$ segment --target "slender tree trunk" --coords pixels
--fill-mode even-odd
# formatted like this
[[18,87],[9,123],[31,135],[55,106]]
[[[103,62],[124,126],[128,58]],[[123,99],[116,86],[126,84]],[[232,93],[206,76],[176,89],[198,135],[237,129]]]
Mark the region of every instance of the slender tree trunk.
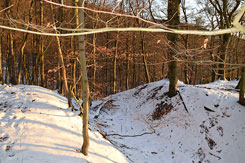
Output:
[[129,88],[129,83],[130,69],[130,65],[129,52],[129,48],[128,41],[129,41],[127,37],[126,44],[126,50],[127,50],[126,54],[127,60],[127,65],[126,70],[127,68],[126,81],[126,90],[130,89]]
[[2,69],[2,47],[1,49],[2,45],[2,40],[1,38],[0,47],[0,81],[1,83],[0,84],[4,84],[3,76]]
[[94,66],[93,73],[93,87],[95,90],[96,80],[96,72],[97,70],[96,65],[97,67],[96,58],[96,34],[93,34],[93,62]]
[[[44,53],[44,40],[43,36],[40,36],[40,40],[41,42],[40,46],[41,60],[40,59],[41,66],[40,64],[41,68],[41,85],[42,87],[46,87],[45,78],[45,71],[44,56],[45,58]],[[44,2],[40,1],[40,25],[42,26],[44,23],[44,8],[43,3]]]
[[117,33],[117,35],[115,43],[115,51],[114,55],[113,70],[113,93],[116,93],[116,89],[117,79],[117,65],[118,51],[118,45],[119,39],[118,41],[119,35],[119,33]]
[[10,83],[12,84],[16,84],[15,71],[15,58],[14,43],[12,31],[10,31],[9,35],[10,41],[9,39],[10,43],[10,48],[9,63],[10,79]]
[[148,67],[147,62],[147,60],[145,52],[145,47],[144,36],[142,36],[141,41],[142,54],[143,56],[142,57],[144,65],[145,75],[147,83],[150,83],[151,81],[151,80]]
[[[174,58],[175,54],[177,53],[174,51],[178,49],[177,43],[178,37],[178,35],[176,34],[169,33],[167,36],[168,40],[170,41],[169,46],[170,46],[168,50],[168,58],[170,61],[168,65],[169,73],[169,91],[168,93],[169,97],[172,97],[176,95],[177,93],[178,87],[177,89],[178,76],[177,78],[178,72],[177,62]],[[180,23],[180,0],[168,0],[168,16],[169,24],[175,26],[177,29]]]
[[226,69],[225,71],[226,65],[226,61],[228,53],[228,49],[231,39],[231,35],[229,34],[225,34],[220,37],[222,37],[220,45],[220,55],[219,62],[223,62],[220,64],[219,63],[218,78],[222,79],[226,79]]
[[[69,107],[72,107],[71,98],[70,92],[68,84],[67,77],[66,69],[63,55],[62,51],[60,38],[57,35],[56,38],[58,46],[58,49],[59,59],[62,69],[62,75],[64,83],[65,91],[66,96],[68,100],[68,103]],[[51,5],[51,9],[53,18],[53,23],[54,21],[55,23],[55,19],[54,14],[53,5]],[[54,28],[56,31],[57,34],[56,24],[54,23]]]
[[61,48],[61,45],[59,37],[56,37],[58,46],[59,56],[62,68],[62,71],[63,75],[62,73],[65,88],[66,96],[68,100],[68,104],[70,108],[72,105],[71,101],[71,97],[68,84],[67,78],[65,65],[63,56]]
[[[88,155],[89,142],[88,125],[89,104],[89,86],[88,81],[86,64],[85,49],[84,36],[82,35],[78,37],[79,41],[79,55],[81,67],[82,80],[83,96],[83,137],[83,143],[82,147],[80,151],[85,155]],[[84,11],[80,9],[77,16],[79,17],[79,19],[80,29],[84,29],[85,26]],[[82,0],[75,0],[76,7],[77,6],[84,6],[84,1]]]
[[75,95],[77,95],[77,91],[76,80],[76,59],[73,59],[73,68],[71,69],[73,69],[72,73],[73,83],[73,87],[72,91],[73,91]]
[[[15,71],[15,57],[14,44],[13,35],[13,31],[9,31],[8,39],[9,43],[9,47],[8,62],[8,66],[10,81],[11,84],[16,84]],[[10,6],[10,0],[5,0],[5,6],[6,8]],[[9,9],[5,11],[7,16],[11,17],[11,9]]]

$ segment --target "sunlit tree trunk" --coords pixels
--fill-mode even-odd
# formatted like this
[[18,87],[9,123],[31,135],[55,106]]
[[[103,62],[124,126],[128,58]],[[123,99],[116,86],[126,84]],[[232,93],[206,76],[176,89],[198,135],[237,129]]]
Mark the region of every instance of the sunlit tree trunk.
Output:
[[[41,58],[40,60],[41,66],[40,64],[41,69],[40,67],[41,73],[40,71],[41,75],[41,85],[42,87],[46,87],[45,78],[45,69],[44,56],[45,58],[44,54],[45,56],[44,51],[44,40],[43,36],[40,36],[40,42],[41,40],[40,47]],[[44,8],[43,3],[44,2],[40,1],[40,25],[42,26],[44,23]]]
[[[69,107],[72,107],[71,99],[70,90],[68,84],[67,75],[64,59],[62,51],[61,42],[59,37],[57,35],[56,38],[58,47],[58,51],[59,59],[61,65],[62,71],[62,76],[64,84],[65,89],[65,93],[68,100],[68,103]],[[54,29],[56,30],[56,34],[58,33],[57,30],[55,20],[54,14],[53,5],[51,5],[52,17],[53,15]],[[60,21],[61,23],[61,19],[60,17]]]
[[10,31],[9,35],[10,51],[10,55],[7,57],[9,57],[8,60],[10,76],[10,83],[12,84],[16,84],[15,71],[15,58],[14,43],[12,31]]
[[[85,155],[88,155],[89,142],[88,125],[89,104],[89,86],[88,81],[86,64],[85,49],[84,36],[82,35],[78,37],[79,41],[79,52],[80,66],[82,77],[81,83],[82,81],[83,95],[83,143],[82,147],[80,151]],[[84,29],[85,26],[84,11],[80,9],[77,16],[78,16],[79,20],[79,27],[80,29]],[[84,6],[84,1],[82,0],[75,0],[76,7],[77,6]]]

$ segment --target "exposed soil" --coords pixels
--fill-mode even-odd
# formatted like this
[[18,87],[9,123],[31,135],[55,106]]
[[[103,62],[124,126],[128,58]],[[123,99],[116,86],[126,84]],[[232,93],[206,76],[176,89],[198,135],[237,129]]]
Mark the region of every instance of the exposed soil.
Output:
[[158,120],[162,118],[164,114],[165,115],[167,114],[173,109],[173,105],[171,104],[169,104],[164,101],[160,102],[162,103],[156,104],[156,107],[152,115],[152,120]]

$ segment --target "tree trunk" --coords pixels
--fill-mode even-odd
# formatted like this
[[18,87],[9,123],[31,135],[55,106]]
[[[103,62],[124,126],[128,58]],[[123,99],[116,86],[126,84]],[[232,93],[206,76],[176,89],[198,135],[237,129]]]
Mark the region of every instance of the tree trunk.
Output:
[[219,52],[220,50],[220,55],[219,62],[221,62],[221,64],[219,64],[218,77],[219,78],[223,80],[226,79],[226,69],[225,71],[226,66],[226,62],[228,50],[229,44],[230,44],[231,36],[230,34],[225,34],[221,36],[222,38],[220,43],[220,47]]
[[[89,142],[88,127],[88,123],[89,105],[89,86],[88,81],[86,64],[85,49],[84,37],[85,36],[81,35],[78,37],[79,41],[79,56],[81,67],[82,80],[83,96],[83,143],[82,147],[80,151],[85,155],[88,155]],[[79,20],[80,28],[80,29],[84,29],[85,25],[84,12],[81,8],[78,13],[77,11]],[[84,6],[84,1],[82,0],[75,0],[76,7],[77,6]]]
[[243,67],[242,70],[242,75],[240,81],[240,89],[239,98],[239,102],[240,104],[245,106],[245,96],[244,98],[245,92],[245,67]]
[[[41,43],[40,46],[41,60],[40,59],[41,66],[40,64],[41,68],[41,85],[42,87],[46,87],[45,78],[45,73],[44,58],[44,41],[43,36],[40,36]],[[43,3],[44,2],[40,1],[40,25],[42,26],[44,22],[44,8]]]
[[4,84],[3,76],[2,69],[2,48],[1,50],[2,44],[2,40],[0,43],[0,84]]
[[16,84],[15,71],[15,57],[14,44],[13,35],[11,30],[9,34],[10,47],[10,51],[9,60],[8,65],[9,63],[10,78],[10,83],[12,84]]
[[129,88],[129,81],[130,69],[130,65],[129,52],[129,48],[128,41],[129,41],[127,37],[126,43],[126,47],[127,53],[126,51],[127,62],[126,71],[127,69],[126,78],[126,90],[130,89]]
[[145,47],[144,36],[142,36],[141,39],[141,48],[142,52],[141,50],[143,56],[142,57],[144,65],[145,75],[147,83],[150,83],[151,81],[151,80],[148,67],[147,62],[145,51]]
[[96,82],[96,72],[97,70],[96,65],[97,67],[96,58],[96,34],[93,34],[93,62],[94,66],[93,73],[93,87],[95,90]]
[[[177,34],[168,33],[167,37],[170,42],[169,45],[168,54],[168,58],[170,61],[168,65],[169,73],[169,91],[168,93],[169,97],[172,97],[176,95],[178,90],[177,85],[178,79],[177,74],[178,76],[177,62],[174,58],[175,53],[176,54],[175,50],[179,49],[178,48],[177,44],[178,36]],[[180,23],[180,0],[168,0],[168,16],[169,24],[178,28],[178,27]]]
[[115,49],[113,67],[113,93],[116,93],[116,89],[117,75],[117,64],[118,50],[118,45],[119,39],[118,41],[119,33],[117,33],[117,35],[115,43]]

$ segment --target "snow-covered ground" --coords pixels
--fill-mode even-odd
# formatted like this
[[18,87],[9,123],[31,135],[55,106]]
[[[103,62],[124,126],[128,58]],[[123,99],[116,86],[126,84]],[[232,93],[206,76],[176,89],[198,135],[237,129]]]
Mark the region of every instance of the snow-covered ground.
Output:
[[5,85],[0,87],[0,163],[89,163],[104,163],[128,162],[125,156],[114,147],[97,132],[89,132],[91,144],[89,151],[89,156],[85,157],[83,154],[76,152],[76,149],[80,149],[82,145],[82,120],[77,114],[70,111],[65,98],[50,90],[35,86],[26,86],[22,85],[14,86],[9,86]]
[[182,100],[179,95],[171,99],[166,96],[168,88],[168,80],[163,80],[158,82],[152,83],[124,92],[108,97],[101,101],[97,101],[97,106],[91,109],[92,115],[90,116],[93,123],[94,129],[99,131],[121,151],[126,155],[131,162],[140,163],[176,163],[209,162],[214,163],[218,162],[223,163],[243,163],[245,159],[245,107],[237,103],[239,94],[234,88],[237,84],[237,81],[217,81],[206,85],[190,86],[179,82],[179,90]]
[[234,89],[238,81],[217,81],[206,85],[190,86],[179,82],[179,90],[180,94],[170,99],[166,95],[168,84],[167,80],[160,81],[140,86],[134,89],[119,93],[108,97],[102,100],[93,101],[90,113],[90,143],[89,156],[86,157],[75,151],[82,146],[82,122],[80,117],[75,112],[71,112],[67,107],[66,99],[53,91],[35,86],[26,86],[22,85],[14,86],[0,85],[0,163],[34,163],[53,162],[66,163],[86,162],[95,163],[104,163],[108,162],[117,163],[129,162],[140,163],[186,163],[199,162],[242,163],[245,159],[245,107],[237,103],[239,93]]

